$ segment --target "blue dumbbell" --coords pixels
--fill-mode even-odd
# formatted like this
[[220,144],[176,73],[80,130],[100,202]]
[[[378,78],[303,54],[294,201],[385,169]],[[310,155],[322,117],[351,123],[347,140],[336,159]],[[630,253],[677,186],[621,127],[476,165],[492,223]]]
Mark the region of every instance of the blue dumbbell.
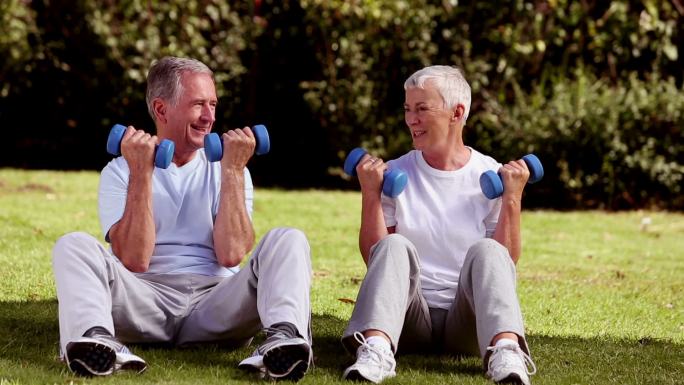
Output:
[[[502,195],[504,190],[503,183],[500,174],[493,171],[487,171],[480,176],[480,182],[481,190],[488,199],[494,199]],[[543,167],[538,157],[533,154],[529,154],[522,157],[526,164],[530,172],[530,176],[528,180],[529,185],[535,183],[542,179],[544,175]]]
[[[385,195],[389,197],[394,198],[400,194],[404,189],[408,181],[406,173],[400,169],[394,169],[392,170],[387,170],[383,173],[384,177],[382,190]],[[351,176],[356,176],[356,166],[367,152],[361,148],[354,148],[348,155],[344,163],[344,169],[345,173]]]
[[[164,169],[168,168],[172,160],[174,154],[175,146],[174,142],[165,138],[156,148],[155,159],[155,166]],[[120,124],[115,124],[110,131],[107,142],[107,152],[115,156],[121,155],[120,147],[122,138],[127,128]]]
[[[215,133],[207,134],[204,139],[204,144],[205,152],[209,161],[213,162],[222,160],[223,154],[223,143],[220,136]],[[252,129],[252,131],[256,140],[255,154],[260,155],[268,153],[270,150],[270,141],[267,129],[264,125],[255,125]]]

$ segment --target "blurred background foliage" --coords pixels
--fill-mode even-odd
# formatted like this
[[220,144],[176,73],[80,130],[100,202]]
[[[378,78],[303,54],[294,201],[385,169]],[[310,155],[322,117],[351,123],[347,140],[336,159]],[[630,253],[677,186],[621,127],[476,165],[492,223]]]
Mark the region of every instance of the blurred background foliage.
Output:
[[543,1],[375,0],[164,0],[5,0],[0,3],[0,123],[8,149],[0,154],[0,166],[61,169],[100,169],[109,160],[103,146],[111,124],[118,122],[155,131],[144,104],[144,78],[152,61],[166,54],[199,58],[215,70],[220,99],[216,131],[260,123],[268,125],[274,148],[269,155],[253,160],[251,166],[257,185],[292,187],[356,187],[341,177],[341,164],[348,150],[361,145],[386,158],[397,157],[412,147],[403,119],[403,81],[413,72],[429,64],[451,64],[463,68],[473,90],[473,104],[465,132],[466,143],[504,162],[534,151],[547,168],[545,180],[527,191],[526,205],[564,209],[583,208],[625,209],[645,207],[684,210],[684,0]]

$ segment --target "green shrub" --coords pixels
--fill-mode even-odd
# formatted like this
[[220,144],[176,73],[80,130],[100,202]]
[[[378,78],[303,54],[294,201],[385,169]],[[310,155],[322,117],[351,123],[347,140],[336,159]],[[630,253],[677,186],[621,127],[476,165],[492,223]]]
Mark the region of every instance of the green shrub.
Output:
[[342,0],[303,0],[299,2],[305,11],[308,35],[314,41],[316,56],[320,65],[320,76],[301,82],[305,97],[322,128],[327,131],[330,143],[340,149],[339,158],[343,159],[349,149],[360,145],[384,155],[396,153],[409,138],[403,122],[403,81],[413,68],[429,64],[439,48],[432,40],[439,8],[426,0],[384,0],[353,2]]
[[684,88],[678,88],[672,78],[640,80],[634,75],[614,86],[578,69],[574,78],[555,81],[548,92],[537,86],[530,95],[519,92],[512,105],[503,105],[493,100],[486,101],[484,109],[491,113],[482,113],[473,118],[472,129],[488,144],[485,149],[501,159],[516,158],[527,152],[535,152],[544,160],[549,186],[536,194],[540,200],[542,191],[556,206],[561,202],[570,207],[595,207],[616,209],[632,207],[653,206],[663,208],[684,208],[682,188],[684,168]]

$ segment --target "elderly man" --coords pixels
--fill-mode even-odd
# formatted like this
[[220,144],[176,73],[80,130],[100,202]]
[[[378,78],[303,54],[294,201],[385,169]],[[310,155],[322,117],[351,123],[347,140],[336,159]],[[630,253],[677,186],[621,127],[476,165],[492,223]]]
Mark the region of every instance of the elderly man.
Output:
[[[147,86],[147,105],[156,127],[156,137],[129,126],[121,142],[121,156],[111,161],[102,171],[99,190],[99,214],[103,234],[112,247],[106,250],[93,236],[82,233],[67,234],[58,240],[53,250],[53,265],[59,303],[60,345],[63,358],[73,372],[82,375],[108,375],[116,371],[129,369],[141,372],[147,368],[146,362],[132,353],[123,343],[169,342],[181,346],[213,341],[234,346],[246,346],[258,331],[265,329],[267,338],[239,367],[258,371],[269,378],[298,380],[306,373],[312,360],[309,295],[311,280],[310,249],[305,235],[299,229],[275,228],[264,236],[242,270],[237,267],[254,244],[255,236],[251,221],[253,188],[247,164],[255,149],[255,137],[249,128],[231,130],[222,136],[224,155],[220,162],[209,162],[203,148],[204,137],[212,130],[218,101],[212,71],[198,60],[165,57],[154,64],[149,72]],[[153,160],[156,146],[164,138],[176,143],[172,163],[167,169],[155,168]]]

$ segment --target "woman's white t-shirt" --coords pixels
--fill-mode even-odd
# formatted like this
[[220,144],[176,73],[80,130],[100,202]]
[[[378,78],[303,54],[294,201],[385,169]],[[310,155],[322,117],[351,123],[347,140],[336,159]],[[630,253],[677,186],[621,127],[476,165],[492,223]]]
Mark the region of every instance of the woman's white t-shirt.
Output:
[[448,309],[454,301],[460,273],[467,251],[476,241],[493,235],[498,219],[501,206],[501,199],[490,200],[483,195],[479,183],[480,175],[489,170],[497,172],[502,165],[492,158],[484,155],[469,147],[471,155],[466,165],[456,171],[446,171],[435,169],[428,165],[420,151],[414,150],[397,159],[387,162],[391,169],[401,168],[407,173],[408,182],[404,191],[397,198],[382,197],[382,205],[386,227],[395,226],[396,233],[403,235],[413,243],[417,249],[421,264],[421,280],[422,292],[430,307]]

